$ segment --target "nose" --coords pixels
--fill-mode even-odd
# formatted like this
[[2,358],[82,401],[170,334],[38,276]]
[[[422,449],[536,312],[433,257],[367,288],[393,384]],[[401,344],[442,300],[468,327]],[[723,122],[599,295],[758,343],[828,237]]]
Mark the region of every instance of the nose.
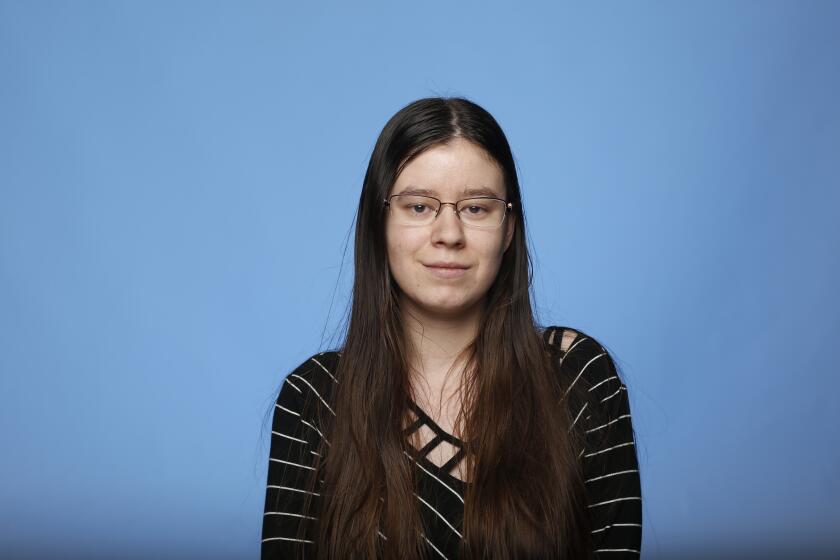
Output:
[[454,204],[446,204],[441,207],[437,216],[432,225],[431,242],[436,245],[440,244],[450,246],[461,246],[464,242],[464,236],[463,225],[456,212]]

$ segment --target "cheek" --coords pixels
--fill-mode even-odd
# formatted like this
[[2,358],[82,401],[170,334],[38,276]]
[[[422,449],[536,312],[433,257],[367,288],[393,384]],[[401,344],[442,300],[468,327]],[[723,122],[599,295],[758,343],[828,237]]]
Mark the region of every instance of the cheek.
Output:
[[482,248],[482,254],[481,259],[483,267],[482,282],[486,284],[490,284],[494,281],[502,262],[503,257],[504,239],[500,240],[495,240],[487,242]]
[[500,261],[504,251],[504,237],[492,237],[490,238],[482,238],[473,245],[480,254],[483,261],[490,262]]
[[410,266],[415,254],[422,246],[423,241],[416,235],[411,235],[404,232],[399,232],[399,234],[391,234],[386,237],[386,245],[390,264],[393,268],[400,269]]

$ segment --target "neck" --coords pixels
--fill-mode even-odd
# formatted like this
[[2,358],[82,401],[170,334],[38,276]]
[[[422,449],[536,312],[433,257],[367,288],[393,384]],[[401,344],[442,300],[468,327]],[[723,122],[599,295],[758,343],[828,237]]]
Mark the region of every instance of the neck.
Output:
[[[468,345],[472,343],[477,335],[482,313],[482,305],[476,305],[472,308],[455,316],[442,316],[430,314],[404,301],[402,306],[403,328],[407,343],[412,378],[432,393],[451,394],[460,384],[463,371],[458,362],[458,356]],[[447,376],[452,371],[458,375]]]

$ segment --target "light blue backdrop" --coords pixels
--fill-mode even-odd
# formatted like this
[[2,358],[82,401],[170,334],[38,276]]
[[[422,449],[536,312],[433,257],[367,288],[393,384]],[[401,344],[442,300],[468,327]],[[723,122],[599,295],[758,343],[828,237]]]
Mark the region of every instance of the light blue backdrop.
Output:
[[840,520],[840,453],[837,449],[840,252],[840,2],[603,2],[596,6],[453,2],[303,3],[295,2],[0,2],[0,486],[0,557],[257,558],[268,453],[265,416],[283,376],[320,347],[344,311],[352,268],[352,247],[343,255],[368,157],[386,118],[415,98],[431,95],[466,95],[492,111],[508,134],[519,165],[536,264],[535,285],[542,322],[575,326],[597,336],[615,355],[629,385],[644,487],[644,558],[676,558],[692,546],[710,552],[749,548],[762,539],[779,546],[830,544]]

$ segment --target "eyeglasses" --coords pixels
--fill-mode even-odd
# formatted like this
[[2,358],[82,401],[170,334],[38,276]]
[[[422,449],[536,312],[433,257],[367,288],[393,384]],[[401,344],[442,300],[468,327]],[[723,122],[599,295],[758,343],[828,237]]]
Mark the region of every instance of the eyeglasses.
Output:
[[467,226],[482,229],[492,229],[501,226],[506,216],[512,209],[512,203],[499,198],[486,196],[463,199],[456,202],[443,202],[436,198],[428,196],[407,194],[397,194],[383,200],[385,206],[389,208],[391,216],[398,224],[422,226],[431,224],[438,216],[443,206],[452,205],[458,218]]

